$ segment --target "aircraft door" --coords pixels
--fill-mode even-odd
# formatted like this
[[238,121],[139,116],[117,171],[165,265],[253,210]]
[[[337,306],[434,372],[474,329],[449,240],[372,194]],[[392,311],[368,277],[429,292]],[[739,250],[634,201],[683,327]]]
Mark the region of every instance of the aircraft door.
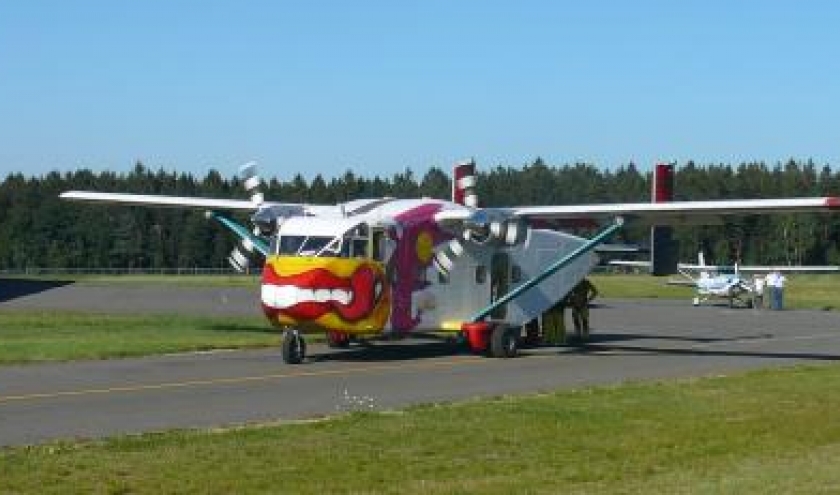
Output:
[[[491,290],[491,302],[496,300],[507,293],[509,289],[510,257],[508,253],[500,252],[492,254],[490,272]],[[501,320],[505,318],[507,313],[507,304],[498,307],[491,313],[490,318]]]

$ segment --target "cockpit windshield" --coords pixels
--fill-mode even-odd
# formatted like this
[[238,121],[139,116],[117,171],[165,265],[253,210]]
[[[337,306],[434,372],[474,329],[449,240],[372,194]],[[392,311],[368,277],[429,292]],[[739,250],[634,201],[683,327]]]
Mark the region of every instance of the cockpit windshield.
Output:
[[[326,235],[301,235],[293,233],[280,233],[273,245],[273,252],[282,256],[319,256],[353,258],[360,257],[370,257],[377,254],[380,250],[375,245],[371,254],[371,250],[375,240],[371,238],[370,230],[366,224],[356,224],[351,228],[339,235],[333,237]],[[375,235],[377,242],[381,239],[381,235]]]
[[284,235],[282,235],[279,239],[277,254],[281,255],[304,256],[315,256],[322,250],[331,243],[334,239],[330,237],[322,236]]

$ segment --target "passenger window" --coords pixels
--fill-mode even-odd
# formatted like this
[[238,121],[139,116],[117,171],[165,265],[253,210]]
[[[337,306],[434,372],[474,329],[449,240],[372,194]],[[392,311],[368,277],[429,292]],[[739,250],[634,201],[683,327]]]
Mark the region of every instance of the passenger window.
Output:
[[487,274],[487,270],[486,266],[482,265],[477,265],[475,271],[475,279],[476,283],[480,285],[486,283]]
[[380,230],[373,233],[373,251],[372,256],[375,260],[379,261],[383,261],[383,249],[385,240],[383,231]]
[[353,257],[366,257],[367,253],[366,254],[368,244],[366,239],[361,239],[357,238],[353,240]]

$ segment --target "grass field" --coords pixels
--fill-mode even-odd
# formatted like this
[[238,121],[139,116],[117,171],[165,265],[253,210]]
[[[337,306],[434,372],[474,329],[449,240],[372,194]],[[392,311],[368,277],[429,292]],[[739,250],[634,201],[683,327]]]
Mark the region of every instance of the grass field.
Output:
[[521,398],[502,398],[450,405],[416,407],[402,412],[359,412],[325,421],[202,432],[168,432],[85,443],[64,443],[0,450],[0,492],[5,493],[446,493],[701,493],[809,493],[840,493],[840,367],[831,365],[753,372],[737,376],[592,388]]
[[62,312],[15,312],[0,312],[0,364],[46,361],[109,358],[224,348],[237,348],[279,345],[279,334],[259,314],[252,317],[209,317],[182,315],[115,315]]

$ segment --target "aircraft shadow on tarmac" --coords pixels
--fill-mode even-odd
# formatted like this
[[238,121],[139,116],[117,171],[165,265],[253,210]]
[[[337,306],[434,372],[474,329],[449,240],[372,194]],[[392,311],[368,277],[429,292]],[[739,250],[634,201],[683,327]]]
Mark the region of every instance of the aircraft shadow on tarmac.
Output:
[[[650,346],[642,345],[614,344],[610,342],[628,341],[634,337],[666,340],[693,340],[682,337],[671,339],[661,335],[645,336],[620,335],[623,338],[612,341],[605,339],[593,339],[586,343],[577,344],[578,353],[595,353],[607,351],[616,352],[638,353],[666,355],[732,357],[809,360],[828,361],[840,360],[840,354],[802,352],[764,351],[749,351],[722,349],[715,349],[704,347],[693,347],[687,348]],[[707,342],[700,340],[699,343],[713,343],[718,342],[759,340],[768,337],[745,337],[729,339],[711,339]]]
[[703,343],[711,343],[733,341],[741,341],[753,339],[760,339],[772,337],[771,333],[765,333],[750,335],[740,335],[729,337],[703,337],[680,335],[646,334],[620,333],[593,333],[590,338],[589,343],[600,343],[643,340],[652,340],[673,341]]
[[314,353],[308,358],[312,361],[324,361],[353,362],[360,361],[372,362],[407,361],[470,354],[465,346],[444,340],[422,341],[408,339],[394,342],[369,342],[365,341],[354,343],[347,349],[330,349],[324,353]]
[[0,278],[0,303],[62,287],[74,283],[71,281],[39,280],[27,280],[8,278]]
[[[523,346],[520,352],[522,357],[526,357],[537,348],[544,350],[555,348],[559,354],[578,353],[590,353],[608,351],[633,352],[703,356],[707,355],[778,358],[827,360],[839,360],[840,356],[823,354],[797,353],[732,351],[703,348],[691,348],[685,349],[621,344],[625,342],[652,340],[666,342],[670,341],[709,344],[763,339],[773,336],[769,334],[715,338],[707,337],[675,336],[656,334],[618,334],[601,333],[593,334],[588,342],[581,342],[571,338],[566,345],[557,346],[546,344],[534,346]],[[457,343],[444,339],[427,340],[407,339],[398,341],[363,341],[351,344],[348,349],[331,349],[323,353],[311,353],[309,360],[323,362],[329,361],[344,362],[383,362],[416,360],[472,354],[464,343]]]

